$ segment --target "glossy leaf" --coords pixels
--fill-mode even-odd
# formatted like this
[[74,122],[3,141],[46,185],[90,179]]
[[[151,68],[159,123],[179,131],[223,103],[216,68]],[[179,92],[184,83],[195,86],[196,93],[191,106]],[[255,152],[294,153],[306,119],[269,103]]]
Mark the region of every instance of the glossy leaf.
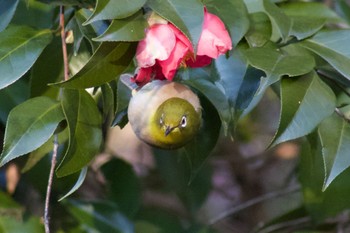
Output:
[[198,69],[190,73],[190,78],[184,81],[184,83],[196,89],[201,93],[214,105],[218,112],[222,122],[226,134],[232,118],[229,104],[228,99],[219,87],[218,87],[211,81],[204,78],[209,75],[205,71]]
[[340,18],[337,14],[324,4],[317,2],[290,2],[286,4],[282,4],[280,7],[286,15],[294,18],[295,17],[301,17],[305,19],[307,18],[310,20],[323,20],[330,23],[337,23],[342,22]]
[[112,123],[112,127],[116,126],[117,125],[122,129],[128,123],[128,119],[127,112],[129,102],[132,96],[132,92],[130,88],[124,84],[123,79],[127,78],[129,81],[132,76],[133,75],[128,74],[124,74],[120,76],[120,77],[117,84],[117,90],[115,95],[116,99],[115,101],[116,103],[116,108],[115,115],[114,119]]
[[[238,46],[232,56],[227,59],[225,56],[221,56],[217,59],[214,62],[215,71],[220,78],[215,84],[225,90],[225,94],[229,101],[232,116],[235,118],[239,117],[239,116],[245,108],[247,108],[250,102],[255,95],[260,83],[261,77],[265,76],[263,72],[252,67],[247,65],[247,62],[245,58],[242,53],[243,49]],[[230,124],[234,127],[234,125]]]
[[309,17],[295,16],[296,17],[291,17],[292,21],[292,27],[289,35],[292,36],[296,37],[298,40],[302,40],[313,35],[317,32],[323,27],[326,22],[326,20],[321,18],[322,19],[313,19],[315,18],[310,19]]
[[30,97],[47,96],[54,99],[58,98],[59,89],[57,88],[48,86],[48,83],[60,81],[63,77],[63,61],[62,50],[58,49],[61,45],[61,40],[59,37],[55,37],[52,41],[43,51],[33,66],[30,73],[31,82],[30,83]]
[[79,189],[81,185],[82,185],[85,180],[88,169],[88,167],[83,167],[85,168],[82,168],[79,174],[79,176],[76,182],[72,188],[62,197],[58,200],[61,201],[69,196]]
[[62,106],[67,122],[69,130],[69,141],[67,150],[62,160],[57,169],[56,174],[60,177],[72,174],[78,171],[87,165],[95,156],[99,151],[102,140],[101,121],[101,116],[95,102],[89,94],[84,90],[75,90],[65,89],[63,92]]
[[25,102],[19,105],[12,110],[9,115],[6,127],[4,146],[0,159],[0,165],[3,165],[13,159],[36,149],[46,142],[53,134],[59,122],[63,120],[64,117],[60,103],[46,97],[36,97]]
[[139,10],[140,10],[143,5],[145,4],[146,0],[135,0],[131,1],[125,0],[98,0],[97,3],[96,7],[93,13],[88,20],[84,23],[85,25],[93,22],[99,20],[114,19],[118,19],[125,18],[133,14]]
[[299,176],[302,186],[305,206],[313,220],[320,222],[329,217],[335,216],[344,210],[350,208],[350,201],[349,197],[350,193],[350,188],[348,184],[350,177],[350,170],[348,169],[343,172],[329,185],[325,191],[323,190],[325,175],[325,171],[323,157],[321,156],[322,152],[322,146],[318,139],[317,133],[313,133],[307,137],[308,140],[303,142],[301,153],[301,159],[300,163]]
[[315,72],[310,73],[301,77],[285,78],[281,81],[281,111],[279,127],[271,143],[271,147],[279,143],[298,138],[306,135],[312,132],[319,123],[334,112],[336,99],[332,90],[319,78]]
[[189,38],[192,43],[194,48],[196,49],[202,30],[202,26],[204,15],[204,9],[202,4],[197,0],[192,1],[182,0],[149,0],[147,3],[150,8],[158,14],[172,23],[177,27]]
[[322,148],[322,152],[325,166],[325,177],[323,190],[325,190],[337,176],[350,166],[350,162],[348,158],[350,151],[350,127],[349,123],[334,113],[332,116],[324,120],[320,125],[318,129],[319,136],[321,141]]
[[269,0],[263,0],[261,4],[263,5],[264,12],[267,14],[270,19],[272,26],[272,31],[271,40],[276,41],[281,38],[282,42],[286,42],[289,36],[289,32],[290,32],[292,26],[292,22],[290,18],[284,14],[282,10]]
[[190,181],[194,179],[201,168],[214,148],[218,140],[222,123],[220,122],[220,118],[216,108],[214,107],[217,106],[211,103],[205,98],[200,98],[201,104],[203,109],[202,114],[202,124],[200,130],[191,142],[184,146],[184,149],[190,163],[191,177]]
[[232,41],[233,45],[237,45],[238,43],[243,37],[249,29],[249,22],[248,13],[245,5],[242,0],[207,0],[203,1],[209,12],[218,16],[225,24],[231,36]]
[[71,78],[67,81],[59,83],[53,84],[66,88],[77,88],[79,89],[91,87],[98,86],[117,78],[129,65],[130,61],[131,62],[136,50],[136,45],[133,43],[124,43],[103,43],[96,51],[85,66],[76,74]]
[[260,86],[260,92],[262,92],[268,87],[272,84],[280,80],[283,75],[287,75],[291,77],[305,74],[309,72],[314,69],[315,63],[314,59],[311,55],[305,54],[295,55],[291,55],[287,53],[283,53],[277,50],[269,48],[251,48],[244,52],[247,58],[249,63],[255,68],[263,70],[266,74],[266,78],[262,79],[262,82]]
[[261,12],[256,12],[258,13],[251,14],[250,17],[250,25],[249,30],[245,36],[246,39],[250,46],[251,47],[263,47],[265,44],[270,42],[271,32],[272,34],[272,28],[271,24],[267,15]]
[[1,0],[0,3],[0,32],[4,30],[7,27],[11,20],[14,14],[19,1],[20,0],[5,1],[7,0]]
[[102,166],[102,171],[107,182],[108,191],[108,195],[111,200],[117,204],[121,211],[130,217],[135,216],[141,205],[141,188],[140,183],[131,165],[119,159],[113,159],[107,163]]
[[348,65],[350,61],[350,46],[348,46],[348,42],[350,39],[350,30],[337,30],[333,31],[323,31],[318,33],[310,39],[299,43],[306,48],[320,56],[324,59],[338,71],[348,79],[350,79],[350,66]]
[[116,19],[112,21],[112,22],[106,31],[101,35],[96,38],[94,38],[94,41],[101,41],[99,42],[108,41],[138,41],[144,38],[145,36],[145,30],[148,26],[148,24],[141,11],[127,18],[123,19]]
[[[55,10],[57,9],[55,6],[46,4],[36,0],[20,0],[17,6],[16,11],[11,21],[11,25],[25,25],[33,28],[40,29],[46,29],[54,27],[54,18],[56,13]],[[12,1],[14,0],[9,0]]]
[[93,201],[84,202],[82,201],[70,200],[64,203],[72,215],[82,224],[86,226],[92,230],[99,232],[122,233],[134,233],[134,228],[131,222],[124,216],[120,213],[118,208],[115,204],[111,202]]
[[5,30],[0,33],[0,42],[1,46],[0,55],[0,68],[2,76],[0,80],[0,89],[4,88],[17,80],[25,74],[30,68],[34,63],[39,56],[42,51],[45,47],[51,40],[52,34],[50,30],[37,30],[24,26],[11,26]]
[[105,84],[101,86],[101,88],[102,96],[101,94],[103,107],[102,109],[103,113],[103,124],[107,127],[109,128],[113,117],[115,112],[115,102],[114,94],[112,88],[109,84]]
[[29,90],[28,86],[26,82],[22,80],[20,80],[15,83],[11,85],[6,88],[0,90],[0,100],[7,100],[5,101],[0,101],[0,122],[2,122],[4,126],[5,125],[7,120],[8,114],[10,113],[11,109],[25,101],[29,96]]
[[[54,135],[37,149],[33,151],[30,153],[26,162],[21,171],[23,173],[27,172],[28,171],[34,167],[42,158],[52,152],[54,147],[54,139],[55,135]],[[68,142],[68,129],[66,128],[65,130],[59,133],[58,134],[56,129],[56,131],[58,138],[58,143],[59,145],[63,145],[67,140]]]
[[[75,12],[74,16],[76,23],[77,28],[76,28],[75,32],[77,33],[78,39],[81,37],[80,39],[85,38],[89,43],[91,47],[92,51],[94,51],[98,48],[100,44],[92,40],[92,38],[94,38],[102,32],[107,28],[107,25],[102,21],[99,23],[94,23],[83,26],[83,22],[85,22],[90,14],[90,11],[87,9],[79,9],[81,10]],[[78,43],[77,45],[79,45],[79,40]]]

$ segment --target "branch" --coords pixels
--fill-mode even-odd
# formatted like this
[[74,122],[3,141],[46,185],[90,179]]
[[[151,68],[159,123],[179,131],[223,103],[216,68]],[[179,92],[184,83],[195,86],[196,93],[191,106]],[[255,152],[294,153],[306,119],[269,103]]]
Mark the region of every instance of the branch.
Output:
[[48,183],[47,188],[45,203],[44,216],[45,233],[50,233],[49,222],[49,205],[51,192],[53,179],[56,162],[58,150],[58,137],[56,133],[54,136],[54,143],[53,152],[51,160],[51,165]]
[[60,6],[60,28],[61,40],[63,57],[64,73],[64,79],[66,82],[69,78],[69,71],[68,58],[66,44],[65,26],[64,19],[64,6]]
[[286,189],[268,193],[248,201],[239,205],[233,207],[223,212],[214,218],[213,218],[209,220],[209,224],[212,225],[223,219],[240,211],[267,200],[286,195],[300,190],[300,186],[299,185],[295,185],[287,188]]
[[[47,188],[46,196],[45,200],[44,219],[45,233],[50,233],[50,221],[49,212],[50,198],[55,169],[57,160],[58,146],[59,146],[57,133],[54,136],[54,143],[53,152],[51,160],[51,165]],[[64,79],[66,82],[69,78],[69,70],[68,61],[67,50],[66,41],[64,17],[64,6],[61,5],[60,8],[59,21],[62,46],[63,59],[64,71]]]

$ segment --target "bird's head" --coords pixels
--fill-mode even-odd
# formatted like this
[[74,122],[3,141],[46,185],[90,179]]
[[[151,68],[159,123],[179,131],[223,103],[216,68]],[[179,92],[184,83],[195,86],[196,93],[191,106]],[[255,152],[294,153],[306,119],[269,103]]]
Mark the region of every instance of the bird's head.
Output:
[[158,108],[153,117],[151,117],[151,131],[155,141],[159,147],[173,149],[179,148],[189,142],[199,130],[201,123],[201,112],[195,110],[194,106],[186,100],[181,98],[176,97],[172,97],[162,103]]

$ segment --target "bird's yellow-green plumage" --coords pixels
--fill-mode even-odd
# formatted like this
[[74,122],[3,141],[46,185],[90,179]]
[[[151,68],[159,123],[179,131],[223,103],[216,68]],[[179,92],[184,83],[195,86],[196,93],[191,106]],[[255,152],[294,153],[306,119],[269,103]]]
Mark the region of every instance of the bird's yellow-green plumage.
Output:
[[144,86],[134,94],[130,101],[128,109],[128,117],[132,128],[137,136],[142,140],[151,145],[166,149],[175,149],[183,146],[191,140],[195,136],[199,129],[201,124],[201,107],[198,97],[186,86],[182,84],[174,82],[156,80],[149,83]]

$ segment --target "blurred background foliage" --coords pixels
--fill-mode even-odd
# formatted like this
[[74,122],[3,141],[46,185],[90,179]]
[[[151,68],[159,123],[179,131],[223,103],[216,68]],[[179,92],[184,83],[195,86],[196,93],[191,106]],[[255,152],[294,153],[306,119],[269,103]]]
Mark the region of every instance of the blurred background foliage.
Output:
[[[306,232],[350,232],[349,140],[350,30],[350,3],[345,0],[328,1],[208,0],[199,1],[167,0],[101,1],[59,0],[0,0],[0,139],[2,146],[0,177],[0,233],[27,232],[44,232],[42,218],[53,145],[53,134],[58,135],[59,162],[54,180],[50,208],[52,232],[66,233],[126,232],[147,233]],[[204,111],[204,125],[195,143],[175,151],[166,151],[152,148],[139,141],[126,123],[125,111],[131,93],[118,79],[123,73],[133,73],[135,69],[133,59],[137,42],[143,38],[147,23],[142,13],[151,9],[175,24],[192,40],[199,36],[193,28],[193,7],[197,9],[204,5],[223,20],[231,35],[234,46],[233,52],[219,58],[208,68],[178,71],[177,80],[192,87],[199,95]],[[58,27],[59,6],[64,4],[71,79],[63,82],[63,62]]]

